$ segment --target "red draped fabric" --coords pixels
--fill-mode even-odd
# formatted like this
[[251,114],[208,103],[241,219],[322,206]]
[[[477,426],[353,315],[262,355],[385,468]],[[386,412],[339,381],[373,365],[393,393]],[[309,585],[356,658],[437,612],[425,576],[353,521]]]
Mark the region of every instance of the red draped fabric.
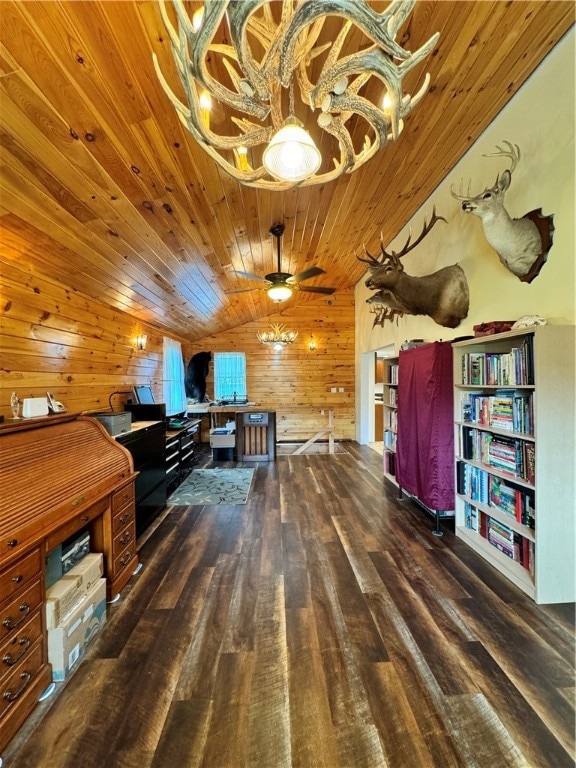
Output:
[[447,511],[455,509],[453,430],[453,371],[451,342],[436,342],[399,352],[398,406],[398,426],[396,479],[401,487],[424,503],[431,510]]

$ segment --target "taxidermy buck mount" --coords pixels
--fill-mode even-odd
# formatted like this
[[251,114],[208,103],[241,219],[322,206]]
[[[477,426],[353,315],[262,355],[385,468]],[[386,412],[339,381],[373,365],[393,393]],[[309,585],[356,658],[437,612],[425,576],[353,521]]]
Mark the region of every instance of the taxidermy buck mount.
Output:
[[356,257],[361,261],[368,264],[372,274],[365,282],[366,286],[378,292],[366,301],[382,308],[376,315],[373,327],[377,324],[383,325],[386,319],[391,320],[401,314],[426,315],[431,317],[437,324],[455,329],[467,315],[469,307],[469,289],[464,271],[458,264],[445,267],[429,275],[419,276],[410,276],[405,272],[401,259],[421,242],[438,220],[446,222],[445,218],[437,215],[434,207],[430,223],[424,223],[423,230],[415,242],[411,243],[412,232],[399,253],[386,251],[381,238],[381,256],[375,259],[365,248],[367,258]]
[[451,186],[451,195],[461,202],[463,211],[474,214],[481,219],[487,241],[498,255],[502,264],[522,281],[530,283],[539,273],[546,259],[553,242],[553,216],[544,216],[541,209],[533,210],[518,219],[512,219],[504,207],[504,196],[511,183],[512,174],[520,159],[520,148],[508,141],[504,141],[508,148],[495,147],[499,150],[484,157],[507,157],[511,162],[511,167],[498,176],[494,185],[475,196],[470,196],[470,182],[467,196],[462,195],[462,182],[458,195]]

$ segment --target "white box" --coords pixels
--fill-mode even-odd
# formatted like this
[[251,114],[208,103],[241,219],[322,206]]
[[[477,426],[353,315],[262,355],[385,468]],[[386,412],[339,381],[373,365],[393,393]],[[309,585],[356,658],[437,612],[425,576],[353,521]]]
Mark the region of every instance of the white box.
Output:
[[48,407],[48,401],[46,397],[41,397],[37,398],[24,398],[22,412],[23,417],[38,417],[48,415],[49,410]]
[[53,584],[46,592],[45,612],[47,629],[52,629],[59,625],[67,614],[71,612],[81,600],[83,595],[81,588],[81,579],[77,576],[70,577],[66,575]]
[[83,593],[87,593],[91,589],[93,585],[103,574],[103,553],[88,553],[62,577],[65,578],[71,577],[80,579],[80,588]]
[[62,625],[48,631],[48,659],[52,667],[52,681],[63,681],[84,654],[88,645],[99,632],[106,621],[106,579],[98,579],[88,593],[84,595],[81,603],[67,616]]

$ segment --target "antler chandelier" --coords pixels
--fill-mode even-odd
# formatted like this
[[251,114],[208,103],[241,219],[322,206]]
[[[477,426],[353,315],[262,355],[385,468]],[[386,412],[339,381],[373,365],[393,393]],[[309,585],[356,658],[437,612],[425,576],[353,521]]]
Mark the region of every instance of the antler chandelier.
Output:
[[298,331],[291,331],[285,330],[285,324],[273,324],[271,324],[272,331],[258,331],[257,336],[260,341],[265,344],[271,344],[278,350],[294,342],[298,335]]
[[[161,84],[185,127],[202,147],[229,175],[247,186],[284,190],[296,185],[322,184],[358,169],[390,141],[399,138],[404,119],[425,95],[431,79],[427,73],[420,89],[413,96],[402,93],[403,77],[431,53],[440,35],[436,32],[423,46],[411,54],[394,40],[417,0],[393,0],[385,11],[378,13],[364,0],[207,0],[190,15],[184,0],[172,0],[178,26],[170,20],[165,0],[157,0],[187,103],[181,101],[167,84],[154,53],[154,64]],[[354,28],[361,31],[365,44],[361,50],[347,42]],[[319,112],[315,125],[311,124],[309,110]],[[340,31],[334,32],[334,17],[339,17]],[[226,135],[216,132],[216,124],[232,134]],[[322,143],[322,156],[311,133]],[[325,44],[319,43],[326,22]]]

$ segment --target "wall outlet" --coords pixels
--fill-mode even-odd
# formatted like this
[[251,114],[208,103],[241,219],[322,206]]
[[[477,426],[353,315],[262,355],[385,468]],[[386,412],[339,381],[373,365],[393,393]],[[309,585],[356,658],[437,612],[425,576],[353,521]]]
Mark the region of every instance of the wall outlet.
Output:
[[331,387],[330,392],[332,393],[336,393],[337,389],[336,387]]
[[339,387],[338,390],[338,392],[343,393],[344,391],[344,387]]

